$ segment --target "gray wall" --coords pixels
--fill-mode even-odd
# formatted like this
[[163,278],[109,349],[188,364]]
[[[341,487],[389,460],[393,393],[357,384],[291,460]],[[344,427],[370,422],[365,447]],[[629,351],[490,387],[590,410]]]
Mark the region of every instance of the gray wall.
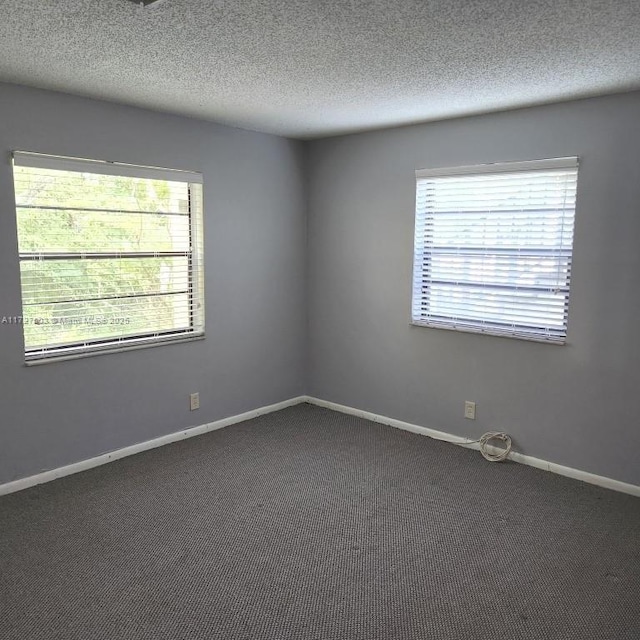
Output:
[[[636,247],[640,234],[640,94],[631,94],[303,143],[199,121],[0,83],[0,315],[19,315],[21,306],[10,154],[15,149],[198,170],[205,175],[206,340],[26,368],[23,363],[21,327],[0,324],[0,483],[309,392],[318,397],[460,435],[476,436],[491,428],[512,433],[518,449],[528,454],[640,485],[640,434],[634,412],[639,385],[640,341],[636,334],[640,305],[640,259]],[[574,155],[581,157],[568,346],[561,347],[409,326],[413,228],[414,172],[415,168]],[[478,402],[476,422],[462,419],[464,399]],[[201,410],[188,412],[188,393],[201,392]]]
[[[309,241],[310,395],[459,435],[476,437],[490,428],[512,433],[518,449],[529,455],[640,485],[638,408],[640,350],[640,94],[636,93],[316,141],[310,145]],[[557,346],[409,326],[410,310],[414,202],[414,169],[565,156],[579,154],[580,165],[572,287],[567,346]],[[463,419],[463,400],[477,401],[477,421]]]
[[[24,367],[22,332],[19,326],[0,324],[0,483],[5,482],[166,434],[303,394],[306,374],[305,233],[304,145],[285,139],[112,104],[9,85],[0,85],[0,316],[21,315],[21,304],[10,152],[15,149],[203,171],[205,183],[206,340],[32,367]],[[188,393],[199,390],[202,408],[196,412],[188,411]]]

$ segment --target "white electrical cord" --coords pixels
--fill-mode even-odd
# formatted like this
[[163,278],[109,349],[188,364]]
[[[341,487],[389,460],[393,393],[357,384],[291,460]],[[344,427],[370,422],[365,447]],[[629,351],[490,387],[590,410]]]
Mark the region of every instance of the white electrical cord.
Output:
[[[454,444],[466,445],[479,443],[479,449],[483,457],[490,462],[500,462],[506,460],[512,448],[512,440],[510,436],[503,432],[492,431],[484,434],[478,439],[474,440],[455,441]],[[491,440],[501,440],[504,444],[505,448],[493,453],[489,451],[489,447],[496,448],[492,445],[488,445]],[[445,442],[451,442],[451,440],[430,436],[433,438]]]
[[[512,441],[509,435],[503,432],[492,431],[483,434],[479,440],[480,452],[484,458],[491,462],[501,462],[507,458],[512,448]],[[505,448],[500,450],[496,453],[490,453],[488,449],[489,445],[487,444],[492,440],[501,440],[504,444]]]

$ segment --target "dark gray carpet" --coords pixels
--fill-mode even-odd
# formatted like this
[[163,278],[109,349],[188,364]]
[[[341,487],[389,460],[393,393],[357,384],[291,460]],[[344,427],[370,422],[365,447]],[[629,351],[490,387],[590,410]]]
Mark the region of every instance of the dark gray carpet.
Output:
[[498,640],[638,640],[640,636],[640,500],[511,463],[489,464],[479,453],[304,404],[0,499],[0,639],[5,640],[212,640],[304,640]]

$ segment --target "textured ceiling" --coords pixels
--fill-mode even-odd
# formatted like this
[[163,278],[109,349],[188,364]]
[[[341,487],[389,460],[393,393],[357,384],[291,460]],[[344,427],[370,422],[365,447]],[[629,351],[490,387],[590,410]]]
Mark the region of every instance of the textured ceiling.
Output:
[[163,0],[144,9],[128,0],[0,0],[0,80],[35,86],[208,119],[245,128],[305,138],[457,116],[640,88],[640,0]]

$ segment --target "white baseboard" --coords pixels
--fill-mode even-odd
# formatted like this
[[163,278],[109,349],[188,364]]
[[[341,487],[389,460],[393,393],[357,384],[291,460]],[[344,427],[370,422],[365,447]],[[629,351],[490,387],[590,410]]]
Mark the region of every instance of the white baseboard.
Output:
[[[444,432],[401,421],[396,419],[324,400],[308,396],[303,401],[322,407],[356,416],[375,422],[398,428],[479,451],[479,443],[469,443],[467,439]],[[640,486],[634,485],[544,460],[512,451],[509,455],[509,459],[516,462],[609,489],[631,495],[640,497]]]
[[[409,423],[385,416],[308,396],[298,397],[209,423],[189,428],[62,467],[6,483],[0,485],[0,495],[8,494],[112,462],[119,459],[181,440],[193,437],[305,402],[372,421],[469,448],[479,450],[479,443],[469,443],[467,439],[445,432]],[[616,491],[640,497],[640,487],[602,476],[550,462],[512,451],[508,458],[513,461]]]
[[187,428],[183,430],[133,445],[85,460],[6,483],[0,485],[0,495],[8,494],[99,466],[145,451],[216,430],[291,406],[302,403],[307,401],[306,396],[299,396],[291,399],[202,425]]

